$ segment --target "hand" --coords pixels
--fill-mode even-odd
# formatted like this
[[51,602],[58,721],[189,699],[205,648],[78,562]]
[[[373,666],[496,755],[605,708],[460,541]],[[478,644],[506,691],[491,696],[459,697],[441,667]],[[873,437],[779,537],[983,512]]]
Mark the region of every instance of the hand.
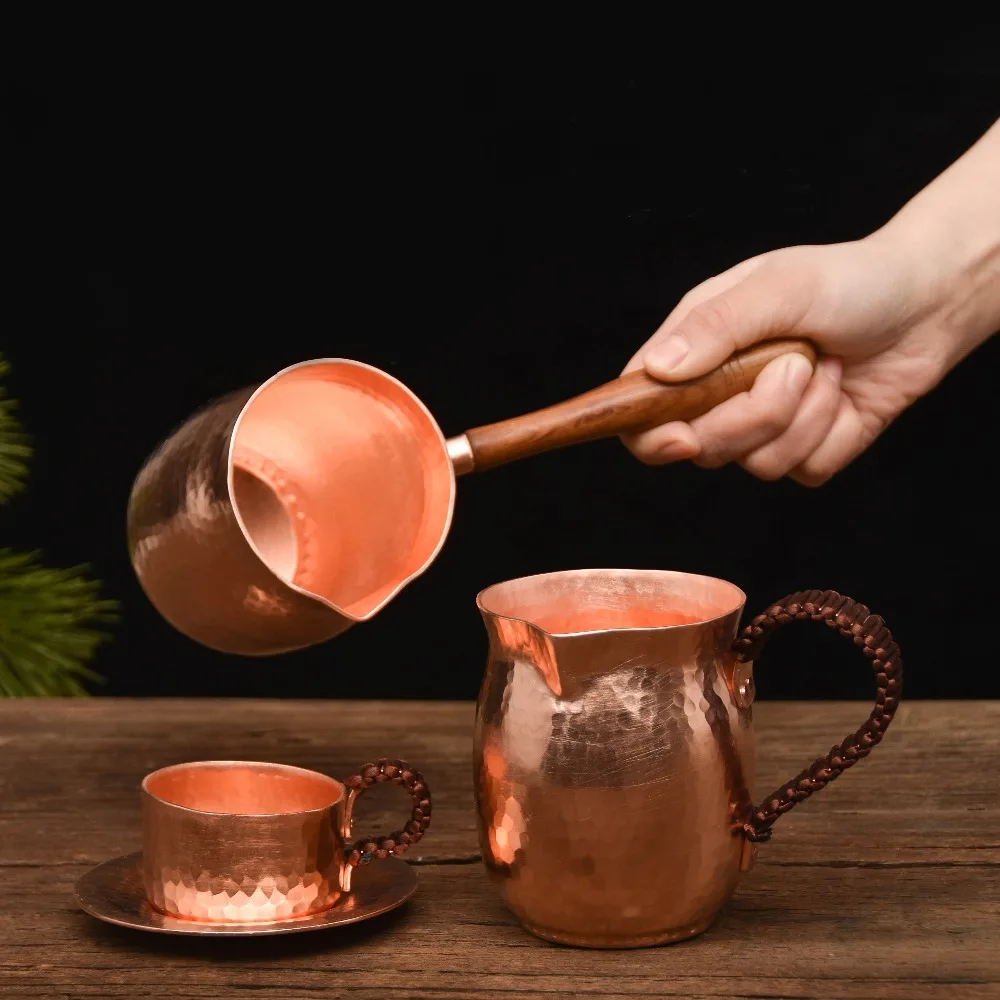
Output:
[[761,340],[798,335],[812,340],[822,353],[814,373],[804,357],[791,353],[767,365],[750,392],[730,399],[691,423],[671,422],[625,440],[639,459],[654,465],[688,458],[705,468],[716,468],[734,460],[759,478],[771,480],[787,475],[808,486],[823,483],[865,449],[909,404],[932,388],[947,370],[947,350],[931,308],[890,249],[876,240],[826,246],[792,247],[753,258],[705,282],[689,292],[625,369],[645,367],[652,376],[665,381],[685,380],[709,372],[736,351]]
[[1000,162],[1000,122],[969,152],[923,191],[881,230],[858,242],[785,248],[746,261],[690,290],[624,371],[643,367],[660,381],[682,381],[708,373],[736,351],[761,340],[790,336],[812,339],[821,353],[814,373],[805,358],[793,353],[774,360],[760,374],[751,390],[726,401],[690,423],[672,422],[626,438],[624,443],[643,461],[656,465],[689,458],[710,469],[735,461],[763,480],[788,476],[808,486],[821,485],[862,452],[910,404],[934,387],[949,369],[1000,326],[1000,185],[995,184]]

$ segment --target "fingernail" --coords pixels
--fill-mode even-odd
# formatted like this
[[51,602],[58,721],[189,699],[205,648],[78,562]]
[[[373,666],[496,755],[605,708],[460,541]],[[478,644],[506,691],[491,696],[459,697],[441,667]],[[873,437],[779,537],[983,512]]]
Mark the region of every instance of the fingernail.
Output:
[[682,460],[690,458],[695,453],[689,444],[683,441],[673,441],[659,448],[658,454],[660,459],[664,463],[668,463]]
[[672,334],[664,341],[650,348],[644,359],[644,363],[655,370],[657,374],[666,375],[676,368],[684,359],[689,352],[690,346],[686,338],[680,334]]
[[790,354],[786,363],[785,382],[789,391],[795,394],[801,394],[812,377],[813,370],[811,365],[806,358],[798,354]]

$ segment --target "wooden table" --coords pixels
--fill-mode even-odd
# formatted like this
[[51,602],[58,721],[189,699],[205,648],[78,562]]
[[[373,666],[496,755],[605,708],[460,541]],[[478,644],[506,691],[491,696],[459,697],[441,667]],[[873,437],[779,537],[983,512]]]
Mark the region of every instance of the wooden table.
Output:
[[[0,703],[0,996],[15,998],[302,998],[585,998],[658,997],[1000,998],[1000,703],[905,703],[883,745],[863,764],[782,820],[725,911],[705,935],[686,943],[639,951],[594,952],[549,945],[523,932],[495,896],[477,856],[469,749],[474,706],[464,703],[400,703],[96,699],[89,701],[18,700]],[[73,882],[93,863],[140,848],[138,785],[144,773],[170,763],[209,758],[274,760],[344,775],[382,751],[407,758],[425,771],[435,796],[434,825],[408,859],[418,867],[420,889],[405,908],[367,923],[316,933],[257,940],[188,939],[139,933],[98,923],[75,908]],[[861,704],[764,703],[755,707],[759,744],[759,790],[769,790],[856,725],[869,709]],[[358,815],[363,827],[389,828],[405,804],[398,790],[381,786]]]

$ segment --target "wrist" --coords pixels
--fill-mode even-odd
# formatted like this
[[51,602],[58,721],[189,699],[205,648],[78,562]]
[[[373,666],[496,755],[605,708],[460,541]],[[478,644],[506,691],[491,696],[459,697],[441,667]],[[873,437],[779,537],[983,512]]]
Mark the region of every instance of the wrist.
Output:
[[914,297],[915,321],[940,339],[945,364],[948,369],[1000,329],[1000,183],[1000,126],[999,122],[966,154],[916,196],[884,226],[867,238],[869,242],[892,254],[907,275]]

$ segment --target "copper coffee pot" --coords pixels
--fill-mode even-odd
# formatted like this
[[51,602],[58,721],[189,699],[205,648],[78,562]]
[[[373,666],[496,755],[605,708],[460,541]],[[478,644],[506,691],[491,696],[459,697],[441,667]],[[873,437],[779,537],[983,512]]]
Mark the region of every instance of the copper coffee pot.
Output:
[[565,446],[642,430],[669,420],[690,420],[752,386],[760,371],[775,358],[794,351],[816,362],[813,345],[801,340],[774,340],[743,350],[706,376],[685,383],[663,384],[639,370],[550,408],[475,429],[447,440],[427,408],[399,380],[371,366],[345,359],[316,359],[284,369],[258,388],[238,391],[214,402],[187,421],[156,450],[137,476],[128,506],[128,543],[133,566],[148,597],[165,619],[190,638],[222,652],[265,656],[317,644],[373,616],[430,565],[445,540],[453,514],[457,476]]

